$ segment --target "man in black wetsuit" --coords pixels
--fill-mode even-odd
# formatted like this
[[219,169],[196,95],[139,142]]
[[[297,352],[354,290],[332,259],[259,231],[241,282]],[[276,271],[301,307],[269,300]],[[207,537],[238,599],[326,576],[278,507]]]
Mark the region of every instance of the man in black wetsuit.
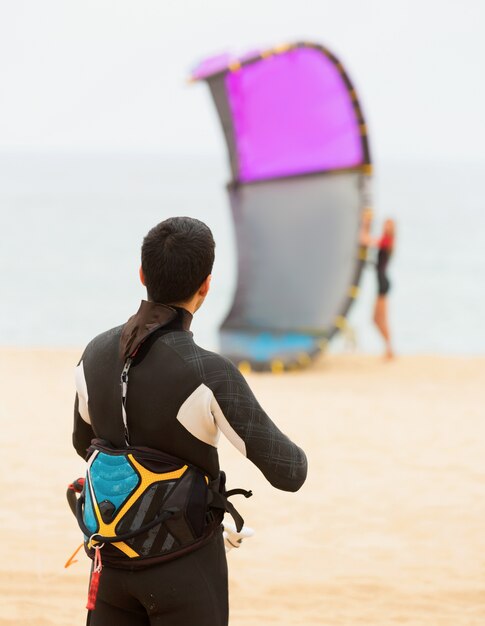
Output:
[[[151,447],[192,463],[215,479],[219,473],[217,445],[221,431],[239,451],[256,465],[275,488],[296,492],[305,481],[307,469],[306,455],[278,429],[261,407],[238,369],[226,359],[197,346],[190,331],[192,316],[202,304],[209,289],[215,246],[211,231],[199,220],[177,216],[160,223],[149,232],[143,241],[140,277],[147,290],[148,298],[126,324],[104,332],[89,343],[76,369],[76,393],[73,441],[75,449],[84,458],[93,437],[109,441],[116,449],[125,447],[125,435],[120,402],[120,377],[126,356],[137,352],[130,369],[130,381],[125,406],[131,445]],[[225,626],[228,622],[227,565],[221,529],[205,546],[173,560],[134,571],[104,566],[95,609],[87,614],[89,626]]]

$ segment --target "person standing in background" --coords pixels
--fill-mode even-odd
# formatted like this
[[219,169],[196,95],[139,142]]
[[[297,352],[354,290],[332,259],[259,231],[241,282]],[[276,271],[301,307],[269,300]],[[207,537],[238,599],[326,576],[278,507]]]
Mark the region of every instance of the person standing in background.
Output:
[[385,357],[391,360],[394,356],[391,340],[388,317],[388,295],[391,284],[387,274],[388,263],[393,253],[395,245],[395,222],[391,219],[386,219],[383,226],[382,234],[380,238],[373,238],[370,233],[371,221],[371,214],[370,210],[366,210],[363,215],[362,224],[360,235],[360,245],[366,247],[373,247],[377,249],[376,271],[378,287],[378,292],[374,308],[373,320],[385,342]]
[[393,219],[388,219],[384,222],[382,235],[378,241],[377,246],[378,251],[376,267],[378,286],[378,293],[375,304],[373,320],[377,327],[385,342],[386,348],[385,354],[386,358],[390,359],[394,357],[394,353],[392,347],[388,319],[388,295],[390,288],[390,282],[387,273],[388,264],[394,250],[395,238],[395,223]]

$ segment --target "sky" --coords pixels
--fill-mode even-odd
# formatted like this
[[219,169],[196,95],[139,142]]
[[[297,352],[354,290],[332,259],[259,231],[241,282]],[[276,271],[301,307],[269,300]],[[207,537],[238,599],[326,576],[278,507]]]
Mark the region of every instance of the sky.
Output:
[[[241,2],[227,0],[0,0],[0,281],[7,306],[7,326],[0,325],[0,341],[19,340],[20,332],[26,345],[46,329],[45,341],[77,342],[98,328],[119,322],[119,311],[130,307],[140,290],[132,265],[138,261],[139,242],[149,226],[170,214],[181,212],[210,220],[218,241],[220,291],[213,290],[217,321],[211,308],[200,323],[215,329],[230,301],[235,272],[233,233],[224,186],[228,176],[225,144],[206,84],[188,84],[189,73],[203,58],[228,51],[236,53],[302,40],[323,44],[339,57],[356,87],[365,114],[375,172],[373,199],[377,222],[386,214],[397,218],[399,242],[391,270],[397,277],[394,293],[396,334],[409,349],[474,351],[485,305],[483,294],[476,288],[484,274],[482,173],[485,165],[485,79],[485,0],[248,0]],[[25,275],[36,267],[37,324],[28,319],[30,296],[10,266],[19,244],[18,235],[30,221],[28,253],[23,255]],[[101,299],[104,318],[99,321],[97,308],[87,326],[73,294],[57,289],[69,282],[94,301]],[[373,275],[357,304],[355,325],[367,332],[374,293]],[[70,305],[64,312],[66,334],[78,319],[79,335],[68,337],[49,325],[60,296]],[[111,265],[105,257],[105,237],[112,238]],[[58,258],[62,258],[62,279],[58,281]],[[129,289],[120,286],[133,274]],[[432,333],[422,320],[433,320]],[[26,319],[18,319],[18,310],[25,311]]]
[[297,40],[311,40],[326,45],[342,60],[357,88],[368,123],[375,159],[485,160],[485,82],[482,75],[485,58],[485,3],[481,0],[398,0],[331,0],[248,0],[242,2],[211,0],[41,0],[0,0],[0,152],[21,151],[189,154],[218,154],[223,144],[206,86],[185,81],[199,59],[226,51],[242,52]]

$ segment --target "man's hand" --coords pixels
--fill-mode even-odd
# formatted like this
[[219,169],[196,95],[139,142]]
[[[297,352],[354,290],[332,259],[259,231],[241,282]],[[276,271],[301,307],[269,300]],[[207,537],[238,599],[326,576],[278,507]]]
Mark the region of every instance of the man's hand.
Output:
[[238,532],[234,524],[230,522],[224,521],[223,524],[224,531],[223,532],[224,541],[226,553],[230,551],[233,548],[239,548],[241,544],[243,539],[253,536],[255,532],[252,528],[245,526]]

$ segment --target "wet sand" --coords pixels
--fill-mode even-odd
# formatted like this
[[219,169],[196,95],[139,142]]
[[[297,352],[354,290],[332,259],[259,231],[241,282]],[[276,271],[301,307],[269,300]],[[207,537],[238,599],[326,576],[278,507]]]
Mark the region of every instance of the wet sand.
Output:
[[[238,503],[247,523],[255,528],[258,534],[228,555],[231,583],[231,626],[258,626],[262,624],[348,625],[483,626],[485,617],[485,358],[404,356],[389,364],[374,356],[332,355],[324,357],[312,370],[294,374],[248,376],[249,381],[262,404],[280,427],[308,452],[310,469],[307,483],[296,495],[279,492],[267,485],[259,472],[225,442],[221,442],[222,465],[229,476],[229,486],[251,487],[255,497]],[[62,565],[80,541],[80,533],[65,500],[65,487],[72,479],[83,474],[83,463],[71,447],[73,368],[80,354],[75,350],[28,350],[0,349],[0,417],[3,436],[3,465],[0,489],[0,521],[2,554],[0,565],[0,625],[72,626],[84,624],[89,560],[82,554],[75,565],[65,571]]]

